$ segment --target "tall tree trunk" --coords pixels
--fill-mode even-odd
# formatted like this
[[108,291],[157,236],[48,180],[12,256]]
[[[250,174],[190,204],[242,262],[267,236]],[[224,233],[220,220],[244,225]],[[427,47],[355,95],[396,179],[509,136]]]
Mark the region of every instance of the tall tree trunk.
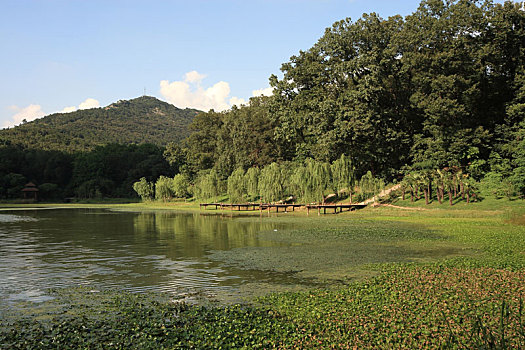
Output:
[[411,198],[411,202],[414,202],[414,193],[413,189],[410,190]]
[[350,204],[352,204],[352,191],[349,191]]
[[436,189],[436,193],[437,199],[440,204],[442,204],[441,194],[441,190],[439,186]]
[[402,199],[404,202],[405,198],[405,188],[403,188],[402,191]]
[[424,188],[424,192],[425,202],[427,206],[429,203],[429,195],[428,188],[426,188],[425,190]]
[[469,204],[470,202],[470,195],[468,191],[466,193],[466,203]]
[[452,192],[450,188],[448,189],[449,201],[451,207],[453,205],[453,201]]

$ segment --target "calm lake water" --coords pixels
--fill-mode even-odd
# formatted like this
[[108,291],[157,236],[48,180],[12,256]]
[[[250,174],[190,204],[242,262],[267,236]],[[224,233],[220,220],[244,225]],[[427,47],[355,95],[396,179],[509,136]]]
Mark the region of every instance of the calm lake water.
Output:
[[243,247],[274,246],[281,243],[259,240],[258,233],[262,231],[271,231],[282,228],[258,218],[225,217],[195,213],[189,214],[166,212],[129,213],[94,209],[50,209],[46,210],[0,211],[0,302],[4,306],[22,301],[40,302],[49,299],[48,290],[54,288],[85,286],[95,289],[124,289],[138,292],[152,290],[182,295],[200,290],[209,293],[235,293],[242,284],[255,280],[273,282],[286,280],[287,276],[269,272],[238,270],[223,267],[207,258],[211,252]]

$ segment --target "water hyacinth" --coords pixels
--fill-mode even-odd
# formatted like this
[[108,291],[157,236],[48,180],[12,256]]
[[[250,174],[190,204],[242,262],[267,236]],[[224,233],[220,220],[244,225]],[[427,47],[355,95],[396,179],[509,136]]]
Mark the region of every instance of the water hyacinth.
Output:
[[522,348],[525,344],[525,320],[522,315],[523,299],[525,292],[525,272],[485,268],[470,269],[438,266],[428,267],[403,266],[391,269],[375,279],[351,285],[348,289],[333,291],[322,291],[271,296],[264,299],[268,304],[277,305],[277,310],[295,322],[302,335],[295,345],[302,348],[340,348],[344,345],[360,348],[473,348],[493,345],[503,348]]
[[488,268],[464,268],[439,265],[427,266],[404,265],[388,268],[376,278],[354,283],[343,289],[274,294],[260,299],[258,305],[210,306],[193,306],[154,299],[144,295],[106,293],[104,303],[95,308],[77,307],[68,308],[47,320],[20,320],[13,322],[3,322],[0,331],[0,343],[9,348],[49,348],[72,347],[116,349],[121,348],[288,348],[292,349],[395,348],[417,349],[438,348],[523,348],[525,344],[525,320],[523,316],[523,296],[525,292],[525,272]]

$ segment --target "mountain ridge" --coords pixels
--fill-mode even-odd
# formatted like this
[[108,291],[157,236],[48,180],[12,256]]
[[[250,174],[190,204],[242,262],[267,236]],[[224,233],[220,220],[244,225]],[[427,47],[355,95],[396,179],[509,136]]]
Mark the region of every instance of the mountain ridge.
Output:
[[151,96],[143,96],[127,100],[120,100],[107,106],[75,111],[67,113],[54,113],[12,128],[0,130],[0,144],[7,144],[18,145],[30,149],[53,150],[72,152],[91,150],[97,146],[113,143],[128,144],[137,144],[150,143],[162,146],[170,142],[180,142],[189,135],[189,125],[193,119],[200,111],[195,109],[182,109]]

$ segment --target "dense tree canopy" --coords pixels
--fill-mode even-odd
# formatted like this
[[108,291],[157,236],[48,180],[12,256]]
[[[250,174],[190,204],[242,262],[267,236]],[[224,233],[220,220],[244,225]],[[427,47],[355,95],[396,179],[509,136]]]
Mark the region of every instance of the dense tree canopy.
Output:
[[[100,146],[89,152],[71,154],[55,151],[45,151],[29,150],[16,146],[6,146],[0,147],[0,199],[21,197],[21,190],[26,183],[31,181],[39,187],[42,194],[42,199],[58,199],[66,197],[93,198],[114,197],[121,197],[126,198],[135,197],[136,193],[133,189],[133,184],[142,178],[149,181],[155,180],[162,175],[171,175],[173,170],[163,156],[164,149],[158,146],[149,144],[139,145],[125,145],[112,144],[105,146]],[[148,191],[142,193],[149,197]]]
[[497,162],[509,164],[506,176],[510,176],[518,165],[520,123],[524,121],[525,13],[514,3],[494,4],[490,1],[462,0],[449,1],[425,0],[414,13],[406,17],[396,16],[384,19],[373,13],[364,15],[355,21],[348,18],[334,23],[311,49],[300,52],[282,65],[283,78],[270,77],[274,93],[270,98],[251,99],[251,104],[220,113],[201,113],[194,121],[195,132],[185,145],[193,172],[214,168],[224,180],[237,168],[263,167],[273,162],[292,161],[302,162],[309,158],[322,162],[333,162],[344,154],[352,158],[356,179],[370,171],[373,175],[391,179],[396,178],[404,167],[428,171],[452,166],[460,168],[479,179]]

